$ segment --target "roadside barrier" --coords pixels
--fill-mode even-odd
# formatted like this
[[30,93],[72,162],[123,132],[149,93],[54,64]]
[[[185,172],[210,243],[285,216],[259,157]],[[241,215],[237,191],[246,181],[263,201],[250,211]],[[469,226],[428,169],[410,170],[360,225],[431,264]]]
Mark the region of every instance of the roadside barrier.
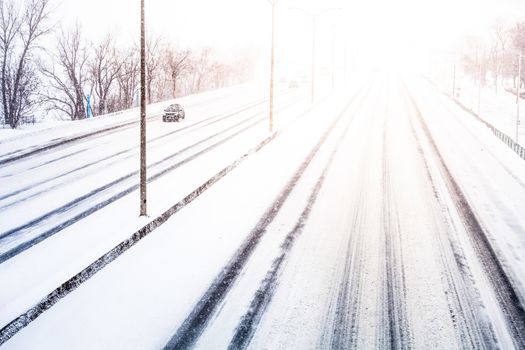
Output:
[[445,95],[452,99],[454,102],[464,110],[474,116],[478,120],[484,124],[502,141],[523,159],[525,160],[525,148],[519,144],[515,142],[512,138],[491,124],[481,118],[473,111],[465,106],[459,101],[448,94],[445,93]]
[[[461,108],[473,116],[479,121],[486,125],[494,134],[497,137],[502,141],[517,154],[523,159],[525,160],[525,147],[524,147],[517,143],[509,136],[488,122],[483,119],[476,113],[471,109],[465,106],[458,100],[450,94],[445,92],[441,92],[446,96],[452,100]],[[437,84],[428,77],[424,78],[433,86],[437,87]]]

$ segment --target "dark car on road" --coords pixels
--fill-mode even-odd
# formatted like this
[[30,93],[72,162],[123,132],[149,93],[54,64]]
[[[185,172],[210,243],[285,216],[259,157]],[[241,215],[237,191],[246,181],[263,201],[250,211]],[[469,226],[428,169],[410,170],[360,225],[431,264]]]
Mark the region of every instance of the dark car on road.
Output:
[[177,104],[170,104],[164,111],[163,116],[162,118],[163,122],[177,122],[184,119],[185,118],[185,114],[184,110],[181,105]]

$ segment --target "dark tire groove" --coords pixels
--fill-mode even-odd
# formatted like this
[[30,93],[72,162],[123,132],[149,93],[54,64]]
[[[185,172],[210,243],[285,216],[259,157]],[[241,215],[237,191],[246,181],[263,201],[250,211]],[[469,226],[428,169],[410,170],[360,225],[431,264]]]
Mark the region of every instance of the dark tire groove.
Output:
[[[122,151],[93,162],[88,163],[52,178],[41,181],[30,185],[9,194],[0,197],[0,200],[3,200],[31,189],[35,187],[66,176],[113,158],[117,157],[123,154],[128,153],[138,148],[138,146]],[[259,113],[244,119],[237,123],[228,127],[193,144],[185,147],[161,160],[151,164],[147,167],[150,169],[159,165],[166,161],[171,159],[220,135],[225,133],[249,121],[258,117],[261,113]],[[64,184],[58,183],[10,203],[4,205],[0,207],[0,211],[38,196],[48,191],[58,188]],[[148,144],[152,142],[157,141],[165,137],[170,136],[192,126],[188,126],[160,136],[148,141]],[[137,172],[134,172],[117,179],[113,185],[137,174]],[[116,162],[128,159],[135,155],[131,154],[123,158],[117,159],[105,165],[110,166]],[[217,120],[202,126],[198,129],[230,117],[235,116],[235,114],[230,114]],[[0,239],[4,237],[4,233],[0,234]]]
[[343,278],[339,286],[339,290],[335,307],[335,325],[331,331],[331,340],[330,344],[332,349],[355,348],[357,342],[358,330],[358,309],[362,294],[362,275],[363,251],[364,247],[361,235],[355,235],[356,229],[362,225],[364,206],[364,199],[363,186],[361,186],[357,199],[358,207],[353,213],[351,227],[348,231],[350,235],[346,247],[346,257],[344,261]]
[[185,349],[190,348],[202,333],[207,325],[211,316],[229,291],[257,245],[264,234],[266,229],[276,216],[291,192],[314,157],[324,142],[340,120],[345,111],[352,103],[356,96],[351,100],[323,134],[318,142],[312,149],[281,192],[278,195],[272,204],[268,208],[237,251],[196,304],[194,308],[183,322],[179,328],[166,345],[164,349]]
[[208,189],[233,170],[251,155],[259,151],[279,135],[279,132],[275,132],[212,177],[162,214],[103,255],[76,275],[63,283],[34,306],[16,318],[5,326],[0,331],[0,346],[54,305],[89,279],[102,269],[140,241],[168,220],[173,215],[197,198]]
[[520,349],[525,349],[525,311],[521,300],[514,288],[512,282],[503,267],[494,249],[478,219],[462,190],[454,178],[435,142],[417,104],[412,95],[409,95],[409,99],[412,105],[420,125],[438,161],[441,172],[465,228],[469,235],[470,240],[487,278],[492,286],[501,310],[505,317],[512,334],[515,346]]
[[[103,208],[121,198],[138,189],[139,185],[135,184],[88,208],[71,218],[39,234],[35,237],[22,243],[0,255],[0,264],[48,238],[86,217]],[[14,234],[19,234],[23,231],[49,219],[54,216],[59,215],[76,207],[84,201],[102,193],[107,190],[137,175],[139,171],[135,171],[119,178],[84,195],[29,222],[23,225],[0,234],[0,240],[8,237]],[[162,170],[147,178],[148,183],[153,181],[198,157],[214,149],[251,128],[264,121],[266,117],[261,117],[250,124],[186,158]],[[166,158],[148,166],[148,168],[161,164],[193,146],[191,145]],[[256,115],[235,125],[234,127],[245,123],[258,116]],[[207,139],[198,142],[198,144],[207,141]],[[214,137],[214,134],[208,138]],[[230,127],[225,130],[230,130]]]
[[[110,134],[114,132],[128,129],[139,123],[138,119],[128,122],[103,128],[92,132],[85,133],[66,139],[60,139],[57,141],[48,143],[48,144],[20,154],[18,154],[24,150],[16,150],[0,156],[0,165],[6,164],[41,153],[88,138],[105,134]],[[174,131],[174,133],[179,132],[186,129],[206,122],[222,115],[220,114],[205,119]],[[266,102],[267,98],[263,98],[260,102],[250,103],[248,107],[244,107],[235,113],[257,106]],[[163,114],[161,113],[157,113],[147,118],[147,122],[157,118]],[[11,157],[7,156],[14,155]]]
[[[338,286],[338,291],[335,304],[335,319],[326,321],[330,328],[329,333],[329,342],[325,341],[332,349],[355,349],[357,346],[359,327],[358,319],[359,315],[359,308],[363,293],[362,288],[364,274],[363,267],[365,247],[363,233],[359,234],[358,230],[366,225],[365,216],[367,210],[365,190],[365,169],[370,161],[370,156],[367,154],[363,154],[360,161],[358,176],[358,189],[357,196],[353,202],[354,206],[350,211],[351,221],[348,225],[347,230],[349,236],[344,253],[344,258],[343,277]],[[366,142],[374,142],[369,137]]]
[[[148,145],[179,133],[188,129],[192,128],[196,131],[224,120],[235,116],[239,113],[243,112],[260,105],[266,102],[266,99],[261,102],[254,102],[230,112],[225,115],[221,114],[215,115],[195,123],[183,127],[162,135],[161,135],[146,141]],[[66,176],[71,175],[77,172],[111,159],[115,158],[123,154],[132,152],[140,146],[136,146],[118,152],[81,166],[51,178],[37,182],[13,192],[0,196],[0,201],[1,201],[29,190],[35,187]],[[78,151],[43,163],[29,169],[33,169],[47,164],[65,159],[78,154]],[[128,159],[133,155],[120,159],[118,160]],[[0,209],[3,209],[9,206],[2,206]],[[193,128],[198,125],[201,125],[197,128]],[[108,165],[116,163],[114,161]],[[82,151],[90,150],[87,148]],[[43,193],[45,191],[42,191],[37,194]]]
[[[43,147],[39,147],[29,151],[16,155],[6,158],[0,160],[0,165],[4,165],[31,156],[47,151],[88,138],[93,136],[97,136],[103,134],[107,134],[116,131],[120,129],[126,129],[130,127],[134,124],[138,124],[138,121],[132,121],[95,131],[75,136],[65,140],[61,140],[49,143]],[[8,156],[19,153],[21,151],[19,150],[5,154],[4,156]],[[153,116],[147,119],[152,119],[160,116],[160,114]]]
[[382,183],[383,201],[382,212],[385,261],[384,269],[385,279],[383,285],[382,306],[387,308],[383,312],[385,328],[382,341],[382,345],[390,349],[409,349],[411,346],[411,330],[408,323],[406,300],[406,289],[402,247],[401,240],[401,230],[398,209],[396,205],[390,182],[389,159],[389,149],[387,146],[387,128],[389,115],[388,104],[385,105],[382,135]]
[[[457,252],[452,243],[449,239],[439,237],[438,240],[440,244],[440,256],[443,266],[447,272],[445,275],[446,284],[451,292],[446,294],[450,315],[456,334],[459,343],[463,349],[486,349],[497,348],[497,343],[492,330],[484,318],[480,313],[481,305],[477,304],[473,304],[472,296],[475,292],[474,287],[468,278],[453,278],[458,272],[461,276],[470,275],[471,273],[465,265],[462,259],[463,253]],[[417,151],[422,162],[425,168],[426,176],[429,180],[435,197],[440,206],[448,212],[449,210],[439,194],[434,177],[431,172],[429,163],[422,146],[421,141],[416,131],[413,119],[409,119],[412,136],[417,145]],[[408,97],[409,93],[406,88],[403,91],[405,106],[409,104]],[[450,256],[451,261],[445,256]]]
[[236,329],[228,348],[231,350],[247,348],[263,315],[271,301],[277,286],[279,276],[290,252],[296,240],[301,234],[314,206],[327,174],[332,164],[336,154],[352,123],[353,118],[351,118],[336,143],[323,170],[311,192],[309,197],[294,227],[286,236],[280,247],[279,255],[275,258],[271,266],[251,302],[247,312],[242,317]]

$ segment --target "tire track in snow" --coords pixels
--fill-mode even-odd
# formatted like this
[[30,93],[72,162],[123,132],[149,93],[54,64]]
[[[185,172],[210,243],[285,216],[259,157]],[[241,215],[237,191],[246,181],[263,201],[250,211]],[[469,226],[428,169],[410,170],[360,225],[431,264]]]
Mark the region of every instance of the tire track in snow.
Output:
[[[348,237],[343,254],[343,262],[342,279],[337,285],[337,294],[335,298],[335,305],[331,303],[325,322],[326,329],[320,341],[319,347],[337,349],[356,349],[359,331],[359,311],[363,295],[363,286],[365,275],[365,247],[364,232],[361,232],[366,226],[368,208],[366,190],[370,178],[366,171],[373,161],[373,155],[362,153],[357,174],[358,191],[350,211],[351,221],[347,229]],[[367,137],[363,149],[369,150],[374,147],[376,141],[371,137]],[[377,130],[373,128],[373,124],[368,126],[371,130],[362,131],[374,134]],[[334,320],[329,316],[335,314]]]
[[[78,134],[67,139],[55,139],[43,146],[36,146],[29,151],[24,152],[24,149],[20,149],[0,155],[0,165],[3,165],[47,151],[52,150],[86,139],[96,136],[107,135],[129,129],[140,122],[138,119],[106,127],[90,132]],[[162,113],[157,113],[145,119],[149,121],[156,119],[162,115]],[[261,101],[256,104],[261,104],[265,103],[267,99],[266,98]],[[203,122],[202,120],[195,125]],[[215,98],[217,101],[219,98]]]
[[[506,171],[508,175],[512,177],[521,187],[525,188],[525,182],[516,175],[490,148],[485,147],[480,137],[469,127],[465,124],[465,120],[461,118],[455,118],[452,120],[459,125],[474,139],[478,142],[485,152],[487,152],[492,158],[495,161]],[[475,120],[481,123],[485,126],[490,130],[493,137],[497,137],[492,132],[492,126],[485,121],[481,118],[472,110],[467,108],[461,104],[458,100],[451,98],[447,93],[441,92],[447,99],[451,99],[454,104],[453,106],[459,107],[462,110],[470,115],[475,118]],[[448,112],[458,116],[457,112],[452,110],[452,106],[446,105],[442,105]],[[434,86],[431,81],[428,82]],[[510,148],[506,146],[504,147]]]
[[446,184],[457,211],[469,236],[473,248],[483,268],[485,274],[492,287],[499,306],[505,318],[515,346],[520,349],[525,349],[525,312],[523,304],[514,288],[512,282],[506,273],[491,243],[476,216],[465,195],[455,180],[446,164],[442,155],[438,148],[413,96],[409,94],[409,99],[417,117],[417,119],[438,162],[442,177]]
[[[78,151],[74,152],[73,152],[63,156],[54,158],[52,159],[39,164],[28,168],[28,170],[33,170],[41,168],[47,165],[49,165],[65,159],[67,159],[86,152],[91,151],[91,147],[86,147]],[[7,175],[1,176],[2,178],[9,177],[10,177],[16,174],[11,174]]]
[[[91,203],[98,196],[102,196],[107,193],[114,187],[134,177],[138,174],[137,170],[91,191],[86,194],[50,211],[49,212],[22,225],[4,232],[0,234],[0,244],[2,240],[10,240],[13,235],[22,235],[37,229],[39,224],[44,225],[47,221],[60,216],[67,212],[77,208],[85,202]],[[134,184],[89,207],[72,217],[52,227],[0,254],[0,264],[11,258],[19,254],[77,222],[136,190],[139,188],[139,184]],[[167,167],[146,179],[148,183],[154,181],[168,173],[227,142],[237,136],[267,119],[263,116],[239,130],[229,135],[186,158]],[[193,147],[193,144],[149,166],[148,169],[154,166],[161,165],[166,161]],[[220,132],[198,142],[199,144],[222,133]],[[233,126],[235,127],[247,122],[243,121]],[[280,111],[288,106],[275,110]],[[229,131],[231,127],[224,130]]]
[[[4,165],[15,161],[32,156],[67,145],[89,138],[102,135],[109,135],[115,132],[131,128],[133,125],[138,123],[138,121],[132,121],[121,124],[82,134],[66,139],[60,139],[57,141],[51,142],[43,146],[38,146],[29,151],[23,152],[23,149],[10,152],[1,156],[4,159],[0,159],[0,165]],[[148,121],[159,117],[162,114],[156,114],[147,118]]]
[[278,279],[286,262],[296,240],[300,236],[309,217],[313,207],[337,152],[351,125],[363,101],[361,100],[353,113],[344,130],[337,140],[333,150],[330,154],[321,174],[312,190],[304,208],[299,217],[294,227],[286,236],[280,247],[279,255],[273,260],[271,268],[267,272],[251,302],[247,312],[242,317],[235,330],[235,333],[230,342],[228,349],[232,350],[237,349],[244,349],[248,347],[251,340],[263,315],[271,301],[278,285]]
[[362,234],[357,234],[359,227],[364,227],[365,199],[363,188],[365,183],[361,180],[361,184],[356,202],[357,204],[352,213],[352,222],[348,230],[349,237],[346,246],[342,281],[338,285],[338,292],[335,307],[335,320],[332,322],[327,321],[326,323],[331,325],[331,330],[329,331],[330,341],[330,347],[333,349],[351,349],[356,348],[359,326],[358,322],[359,310],[362,294],[364,247]]
[[173,215],[197,198],[208,189],[233,170],[251,155],[256,153],[277,137],[282,132],[276,131],[240,157],[224,168],[158,217],[136,232],[99,258],[76,275],[66,281],[46,296],[38,303],[16,318],[1,329],[0,330],[0,346],[36,319],[44,312],[49,309],[63,298],[87,281],[99,271],[112,262],[168,220]]
[[[190,131],[196,131],[235,116],[241,113],[258,106],[266,102],[266,98],[261,101],[251,102],[229,112],[217,114],[194,123],[182,127],[165,134],[147,140],[147,144],[149,145],[189,129],[193,129]],[[72,174],[103,162],[120,156],[127,153],[129,154],[137,149],[140,146],[136,146],[102,158],[96,161],[88,163],[64,173],[30,185],[16,191],[0,196],[0,200],[3,200],[27,191],[35,187]],[[88,148],[61,156],[32,167],[28,170],[33,170],[48,164],[69,158],[90,149],[90,146]],[[0,178],[10,177],[19,174],[19,172],[0,176]],[[130,155],[130,156],[113,161],[112,164],[119,160],[128,159],[134,155]]]
[[266,229],[276,216],[295,186],[310,163],[349,107],[357,99],[355,95],[323,134],[320,139],[307,156],[283,189],[263,215],[234,255],[201,298],[173,336],[166,345],[164,349],[186,349],[191,347],[202,333],[207,325],[211,316],[224,299],[259,242]]
[[[111,155],[83,165],[61,174],[32,184],[5,195],[0,196],[0,201],[10,198],[33,189],[38,186],[41,186],[64,177],[70,176],[80,171],[85,170],[95,165],[106,166],[110,166],[116,163],[136,156],[133,152],[137,150],[139,146],[137,146],[123,150]],[[173,154],[159,161],[149,165],[148,168],[154,167],[190,149],[198,146],[204,142],[229,131],[243,123],[258,117],[262,112],[244,119],[237,123],[208,137],[189,146],[185,147]],[[57,183],[40,190],[10,203],[0,206],[0,210],[3,210],[38,196],[48,191],[62,187],[63,183]],[[197,131],[205,127],[235,116],[239,113],[246,111],[261,104],[257,103],[249,107],[244,107],[192,130]],[[172,135],[193,127],[202,122],[189,125],[184,127],[154,138],[147,141],[148,145],[158,141],[163,141],[164,138],[171,137]],[[111,159],[115,160],[105,164],[102,163]],[[214,116],[203,121],[207,121],[218,116]],[[58,158],[60,160],[69,156]],[[299,100],[295,100],[291,103],[294,103]],[[124,157],[119,157],[126,154],[128,154]],[[93,172],[98,169],[92,169]]]
[[287,235],[284,242],[281,244],[279,256],[273,260],[271,269],[267,272],[266,276],[262,282],[251,303],[248,312],[242,318],[229,345],[228,349],[242,349],[247,348],[264,313],[272,298],[277,286],[277,281],[288,255],[294,244],[296,239],[302,232],[324,181],[328,167],[325,167],[324,171],[316,183],[300,216],[295,226]]
[[[476,291],[469,278],[462,278],[471,274],[465,265],[463,252],[459,252],[448,237],[438,234],[436,238],[439,250],[439,255],[444,272],[442,280],[446,287],[445,293],[450,315],[458,342],[462,349],[485,349],[498,348],[492,331],[480,313],[481,305],[474,302],[473,295]],[[443,201],[438,191],[435,180],[431,172],[429,162],[425,154],[420,140],[415,129],[413,118],[409,118],[411,132],[421,161],[425,168],[426,175],[431,185],[436,200],[444,214],[450,216],[449,209]],[[402,91],[405,105],[409,111],[408,91],[405,87]],[[448,224],[449,230],[454,229]],[[450,219],[444,218],[448,223]]]
[[402,241],[399,213],[392,186],[390,182],[390,176],[389,162],[394,161],[389,158],[389,148],[387,147],[388,133],[389,106],[387,102],[385,106],[382,136],[382,188],[383,196],[382,217],[385,261],[384,268],[383,290],[380,296],[382,313],[378,340],[381,348],[396,349],[410,349],[412,341],[410,327],[407,317],[406,304],[407,300],[403,258]]

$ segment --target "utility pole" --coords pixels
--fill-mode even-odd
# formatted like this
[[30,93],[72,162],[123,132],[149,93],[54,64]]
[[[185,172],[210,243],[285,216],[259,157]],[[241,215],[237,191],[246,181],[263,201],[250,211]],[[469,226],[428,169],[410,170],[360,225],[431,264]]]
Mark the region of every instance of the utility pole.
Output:
[[274,73],[275,59],[274,54],[275,26],[275,8],[277,0],[269,0],[272,7],[272,17],[271,40],[271,58],[270,87],[269,110],[269,128],[270,134],[273,130],[273,108],[274,86]]
[[313,107],[314,101],[314,96],[315,76],[315,44],[316,40],[315,36],[316,28],[316,18],[314,15],[312,18],[312,46],[311,67],[311,104]]
[[477,115],[480,116],[480,109],[481,91],[482,66],[481,61],[482,63],[482,59],[479,59],[479,63],[478,61],[479,66],[478,79],[479,79],[478,84],[478,93],[477,110]]
[[332,87],[332,91],[335,87],[335,36],[336,38],[335,31],[336,33],[335,26],[332,29],[332,51],[331,56],[332,74],[331,79]]
[[312,22],[312,46],[311,69],[311,103],[313,106],[314,100],[314,95],[315,73],[315,52],[316,40],[315,36],[316,30],[316,22],[318,18],[327,12],[335,10],[341,10],[341,8],[329,8],[324,10],[320,12],[314,13],[307,11],[301,8],[297,8],[289,8],[289,10],[296,10],[300,11],[304,13],[309,17]]
[[147,202],[146,183],[147,179],[146,174],[146,95],[145,84],[146,80],[145,67],[145,8],[144,0],[141,0],[141,27],[140,50],[141,57],[140,62],[140,81],[141,85],[140,90],[140,216],[147,216]]
[[346,39],[344,41],[344,50],[343,69],[343,75],[344,79],[343,84],[346,88],[347,80],[347,73],[348,75],[347,69],[348,61],[347,63],[348,57],[348,45]]
[[517,113],[516,116],[516,129],[515,142],[518,143],[519,135],[520,115],[520,111],[521,79],[521,73],[522,57],[522,53],[521,48],[519,53],[518,60],[518,80],[516,94]]
[[456,93],[455,95],[456,87],[455,89],[456,79],[456,66],[454,63],[453,70],[453,78],[452,93],[452,97],[455,101],[456,97]]

